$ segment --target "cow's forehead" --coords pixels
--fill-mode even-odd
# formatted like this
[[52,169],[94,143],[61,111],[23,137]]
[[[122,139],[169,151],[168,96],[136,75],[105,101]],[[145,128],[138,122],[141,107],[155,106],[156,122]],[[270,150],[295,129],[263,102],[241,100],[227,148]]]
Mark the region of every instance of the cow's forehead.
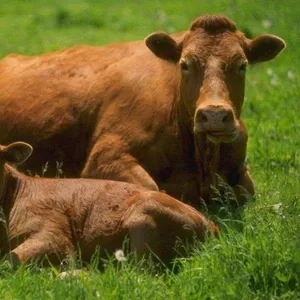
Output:
[[199,60],[200,62],[205,63],[209,58],[214,57],[218,57],[226,63],[230,63],[241,60],[246,59],[246,56],[244,50],[244,40],[243,35],[239,32],[225,32],[218,34],[209,34],[203,30],[199,29],[191,32],[188,32],[183,40],[182,45],[182,57],[185,58],[192,57]]

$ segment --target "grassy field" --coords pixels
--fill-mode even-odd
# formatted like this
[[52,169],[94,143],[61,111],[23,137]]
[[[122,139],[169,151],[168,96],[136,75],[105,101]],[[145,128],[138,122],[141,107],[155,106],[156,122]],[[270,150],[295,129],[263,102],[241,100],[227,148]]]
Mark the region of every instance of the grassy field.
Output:
[[6,265],[0,265],[0,299],[214,299],[300,299],[300,105],[300,46],[299,31],[300,1],[266,0],[262,1],[232,0],[191,1],[175,0],[166,1],[150,0],[65,0],[59,1],[37,0],[0,0],[0,56],[16,52],[28,54],[36,54],[78,44],[103,44],[122,41],[142,39],[154,30],[173,32],[186,29],[194,18],[204,13],[223,13],[232,18],[240,28],[255,36],[261,33],[273,33],[285,39],[288,47],[277,60],[250,69],[247,76],[246,102],[242,113],[250,134],[248,153],[248,159],[257,188],[257,201],[247,206],[241,220],[233,220],[229,213],[219,221],[222,225],[221,239],[208,241],[201,249],[196,249],[193,257],[178,262],[182,267],[179,273],[167,272],[163,274],[156,274],[131,261],[122,263],[116,268],[109,261],[103,273],[90,266],[85,274],[61,280],[56,269],[21,268],[13,273]]

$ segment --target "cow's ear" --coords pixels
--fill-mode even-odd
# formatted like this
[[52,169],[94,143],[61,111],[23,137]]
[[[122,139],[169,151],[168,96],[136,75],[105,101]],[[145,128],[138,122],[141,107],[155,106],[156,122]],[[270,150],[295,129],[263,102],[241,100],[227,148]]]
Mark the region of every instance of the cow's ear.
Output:
[[33,149],[32,146],[26,143],[22,142],[16,142],[4,147],[3,146],[2,153],[3,151],[3,156],[6,162],[10,164],[14,164],[18,165],[23,163],[24,162],[29,158],[32,153]]
[[254,64],[257,63],[271,60],[277,56],[286,46],[284,40],[274,35],[265,34],[267,35],[262,35],[252,40],[248,40],[248,46],[247,57],[250,64]]
[[167,34],[163,32],[157,32],[150,34],[147,38],[146,36],[145,42],[148,48],[158,57],[162,59],[170,61],[176,63],[179,61],[181,54],[181,47],[172,37]]

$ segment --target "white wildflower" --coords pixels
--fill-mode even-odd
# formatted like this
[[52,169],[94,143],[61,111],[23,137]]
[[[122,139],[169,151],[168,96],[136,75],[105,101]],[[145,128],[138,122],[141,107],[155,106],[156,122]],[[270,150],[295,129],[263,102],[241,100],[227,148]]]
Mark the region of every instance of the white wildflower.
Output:
[[266,19],[262,21],[262,26],[267,29],[271,28],[273,24],[271,20],[268,20]]
[[164,10],[158,10],[158,13],[157,11],[158,18],[161,23],[165,23],[167,20],[167,15]]
[[96,297],[99,298],[101,297],[99,296],[101,296],[99,291],[96,291],[95,294]]
[[292,80],[296,77],[295,76],[294,72],[290,71],[289,72],[288,70],[287,75],[290,80]]
[[124,254],[124,253],[120,248],[118,251],[117,249],[115,253],[114,254],[115,258],[119,261],[127,261],[127,259]]
[[86,272],[83,272],[85,271],[78,269],[74,269],[76,270],[72,270],[61,272],[59,275],[60,279],[64,280],[65,279],[66,279],[70,277],[77,277],[81,274],[86,274]]
[[277,212],[281,209],[282,209],[282,203],[278,203],[273,205],[273,209]]
[[278,79],[275,77],[274,77],[270,80],[270,84],[274,86],[277,86],[279,83]]
[[270,76],[273,75],[273,70],[270,68],[269,68],[265,71],[268,73],[266,74]]

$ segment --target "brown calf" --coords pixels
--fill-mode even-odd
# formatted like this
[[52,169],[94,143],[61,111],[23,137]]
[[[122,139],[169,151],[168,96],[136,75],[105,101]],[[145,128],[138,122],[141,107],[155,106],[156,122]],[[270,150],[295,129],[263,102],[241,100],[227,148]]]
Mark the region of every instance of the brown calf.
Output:
[[25,143],[18,142],[5,146],[0,146],[0,204],[7,219],[9,240],[3,226],[0,235],[1,256],[8,253],[19,262],[26,262],[31,259],[47,256],[51,263],[57,263],[68,255],[74,256],[79,248],[83,261],[89,261],[97,246],[105,253],[111,254],[116,250],[121,248],[125,237],[129,235],[131,251],[135,251],[139,258],[152,252],[164,262],[170,262],[175,255],[174,248],[177,239],[187,240],[192,238],[194,233],[202,240],[208,232],[217,234],[218,230],[216,226],[193,208],[163,193],[148,190],[128,183],[91,179],[46,179],[29,177],[20,173],[6,163],[22,163],[31,155],[32,147]]
[[277,56],[285,46],[284,40],[272,35],[262,35],[252,40],[248,39],[239,31],[231,20],[224,16],[213,15],[198,17],[186,32],[170,35],[161,32],[152,34],[142,41],[97,47],[82,46],[34,57],[11,55],[0,61],[0,143],[5,144],[21,139],[35,146],[36,155],[22,167],[39,173],[45,161],[50,161],[48,175],[54,175],[55,161],[63,161],[65,175],[118,180],[133,183],[155,190],[162,189],[172,196],[197,205],[200,197],[210,200],[209,188],[215,181],[215,173],[220,174],[227,183],[238,190],[240,185],[250,193],[254,193],[253,184],[245,165],[247,133],[240,116],[244,98],[245,76],[247,65],[270,60]]

